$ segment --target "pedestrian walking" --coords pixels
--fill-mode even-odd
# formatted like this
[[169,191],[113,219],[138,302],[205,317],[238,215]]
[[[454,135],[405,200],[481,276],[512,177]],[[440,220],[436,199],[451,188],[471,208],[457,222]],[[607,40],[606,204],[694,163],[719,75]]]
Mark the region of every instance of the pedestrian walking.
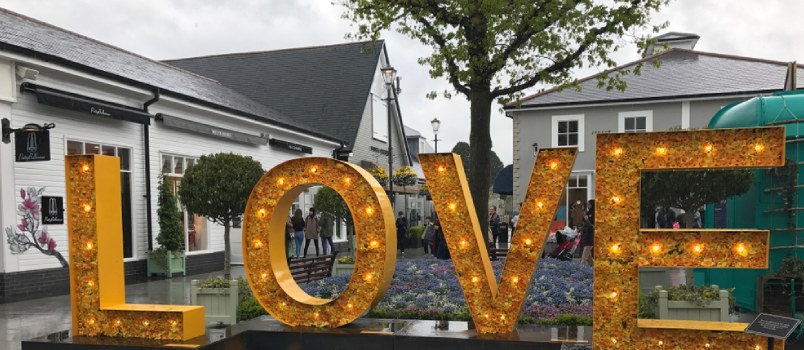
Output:
[[294,233],[295,253],[295,258],[301,258],[301,249],[305,236],[304,230],[305,228],[305,222],[302,211],[301,209],[296,209],[292,218],[291,221]]
[[319,221],[321,242],[324,255],[329,255],[333,253],[334,249],[332,237],[333,235],[333,229],[334,217],[330,214],[326,212],[322,213]]
[[397,237],[398,247],[401,251],[401,252],[404,257],[405,251],[406,242],[410,237],[408,229],[408,222],[406,217],[404,211],[398,211],[398,217],[396,220]]
[[320,233],[319,219],[316,215],[316,212],[314,208],[309,208],[309,215],[305,218],[304,239],[305,237],[304,255],[302,256],[306,257],[309,246],[312,240],[315,246],[316,256],[319,256],[319,245],[318,241]]
[[428,216],[426,219],[425,229],[422,238],[422,245],[424,252],[425,256],[431,255],[429,254],[435,255],[435,251],[432,247],[434,236],[434,226],[432,220],[432,218]]

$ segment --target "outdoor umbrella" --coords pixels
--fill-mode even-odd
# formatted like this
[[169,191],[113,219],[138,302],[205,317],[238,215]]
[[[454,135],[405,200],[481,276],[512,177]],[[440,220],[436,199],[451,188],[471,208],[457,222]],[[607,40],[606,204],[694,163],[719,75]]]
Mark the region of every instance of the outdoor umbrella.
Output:
[[502,195],[513,195],[513,164],[512,164],[505,167],[496,175],[493,186],[493,192]]

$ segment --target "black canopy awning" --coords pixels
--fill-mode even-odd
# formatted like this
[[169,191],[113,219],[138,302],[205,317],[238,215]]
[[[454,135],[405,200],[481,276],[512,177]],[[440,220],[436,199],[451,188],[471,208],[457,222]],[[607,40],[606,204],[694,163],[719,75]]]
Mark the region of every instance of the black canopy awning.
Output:
[[71,110],[88,114],[137,123],[149,125],[151,115],[141,110],[134,108],[77,94],[26,82],[21,85],[21,90],[36,94],[38,103],[49,106]]
[[185,119],[158,113],[155,119],[161,120],[166,127],[185,130],[197,133],[233,141],[257,145],[266,145],[268,140],[261,137],[240,132],[226,129]]
[[496,175],[493,186],[493,192],[502,195],[513,195],[513,166],[512,164],[505,167]]

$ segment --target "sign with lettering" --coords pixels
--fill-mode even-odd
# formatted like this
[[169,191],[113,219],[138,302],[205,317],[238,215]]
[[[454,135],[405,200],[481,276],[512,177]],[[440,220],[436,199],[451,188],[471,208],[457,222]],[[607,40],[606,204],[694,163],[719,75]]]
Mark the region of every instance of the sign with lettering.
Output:
[[308,154],[312,154],[312,149],[311,147],[273,138],[268,142],[272,146],[277,147],[289,150]]
[[756,318],[745,330],[746,333],[749,333],[782,340],[787,339],[798,326],[802,320],[764,313],[760,313]]
[[42,223],[46,225],[64,224],[63,205],[63,197],[42,196]]
[[45,161],[50,161],[49,131],[47,130],[35,131],[37,132],[17,131],[14,132],[15,138],[15,158],[16,162]]

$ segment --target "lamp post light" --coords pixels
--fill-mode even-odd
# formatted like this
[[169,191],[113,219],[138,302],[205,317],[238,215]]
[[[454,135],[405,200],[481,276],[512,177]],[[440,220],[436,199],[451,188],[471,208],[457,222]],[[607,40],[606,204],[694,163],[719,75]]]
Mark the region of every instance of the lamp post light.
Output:
[[386,100],[387,106],[388,128],[388,158],[389,192],[391,203],[394,203],[393,183],[392,179],[393,173],[393,158],[392,135],[392,111],[391,104],[393,101],[393,86],[396,75],[396,70],[390,65],[381,69],[383,79],[386,85],[386,90],[387,94]]
[[434,137],[435,153],[438,153],[438,149],[437,147],[439,139],[438,138],[438,133],[440,126],[441,122],[436,118],[434,118],[431,122],[432,130],[433,128]]

